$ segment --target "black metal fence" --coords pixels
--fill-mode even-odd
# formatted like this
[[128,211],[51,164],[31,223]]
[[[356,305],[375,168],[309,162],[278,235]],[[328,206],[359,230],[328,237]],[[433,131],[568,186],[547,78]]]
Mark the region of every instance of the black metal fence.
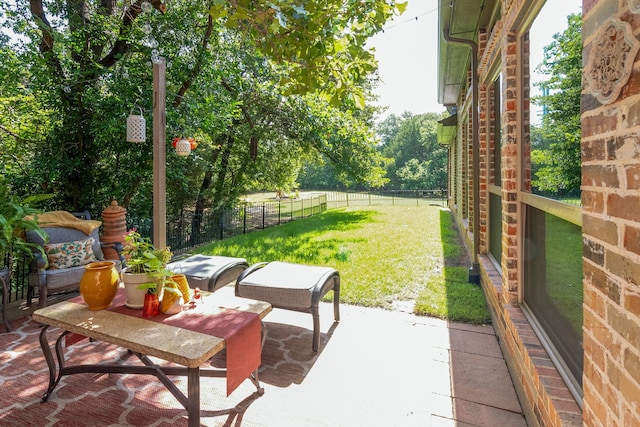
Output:
[[[245,202],[236,207],[222,211],[206,210],[201,214],[197,214],[193,211],[184,211],[180,217],[167,222],[167,244],[176,255],[189,251],[197,247],[219,240],[303,218],[321,213],[327,209],[327,194],[319,194],[312,197],[297,199],[285,199],[255,203]],[[146,219],[127,217],[127,229],[136,229],[142,236],[152,237],[152,219]]]
[[328,198],[327,203],[329,209],[341,207],[358,206],[390,205],[393,206],[410,206],[433,205],[446,206],[448,196],[446,188],[437,190],[386,190],[363,192],[333,192],[327,193]]
[[[395,191],[361,192],[315,192],[306,197],[291,199],[272,200],[256,203],[245,202],[234,208],[219,212],[208,210],[197,216],[193,211],[186,211],[178,218],[167,222],[167,244],[175,255],[181,254],[215,241],[319,214],[329,209],[342,207],[383,205],[400,206],[416,206],[432,204],[447,206],[447,190],[397,190]],[[12,268],[10,301],[25,300],[27,295],[29,266],[25,260],[14,260]],[[141,235],[150,237],[152,233],[152,219],[127,217],[127,229],[135,228]],[[0,254],[0,265],[9,266],[8,254]]]
[[8,294],[8,302],[20,300],[25,300],[27,296],[28,286],[29,265],[26,259],[20,258],[11,263],[10,254],[8,253],[0,253],[0,268],[10,268],[11,272],[10,279],[11,277],[10,290]]

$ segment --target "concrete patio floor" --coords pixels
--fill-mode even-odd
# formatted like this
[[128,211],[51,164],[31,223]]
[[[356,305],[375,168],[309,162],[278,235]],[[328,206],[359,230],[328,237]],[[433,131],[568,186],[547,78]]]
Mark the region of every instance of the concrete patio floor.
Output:
[[[408,313],[341,305],[341,322],[333,322],[332,304],[321,303],[321,345],[318,354],[311,351],[311,315],[275,309],[265,318],[266,326],[276,332],[278,324],[296,325],[304,333],[296,338],[304,342],[299,347],[304,354],[296,356],[309,361],[303,371],[294,371],[295,381],[275,381],[263,378],[264,396],[246,400],[256,390],[247,380],[232,395],[220,402],[221,407],[247,407],[233,417],[208,417],[203,413],[203,425],[226,426],[406,426],[460,427],[473,426],[527,426],[492,327],[449,322],[438,319],[418,317]],[[284,350],[282,361],[268,361],[287,375],[300,367],[287,361],[290,355]],[[9,306],[10,318],[23,317],[31,312],[15,302]],[[270,343],[273,351],[282,340]]]

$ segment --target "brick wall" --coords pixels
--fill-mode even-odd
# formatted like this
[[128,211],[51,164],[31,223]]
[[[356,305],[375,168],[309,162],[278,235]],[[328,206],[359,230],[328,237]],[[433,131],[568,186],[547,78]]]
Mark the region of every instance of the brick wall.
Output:
[[[494,27],[496,34],[491,34],[491,39],[500,41],[489,45],[489,35],[481,30],[478,36],[479,56],[485,66],[481,69],[479,93],[480,189],[480,227],[481,233],[480,252],[481,282],[491,310],[493,324],[528,421],[531,426],[576,427],[583,424],[583,413],[519,305],[522,276],[522,264],[519,258],[520,229],[525,219],[519,207],[518,191],[531,189],[529,122],[529,89],[523,89],[529,82],[529,63],[519,54],[528,52],[529,46],[528,37],[516,31],[506,31],[515,27],[514,21],[522,21],[524,2],[503,2],[502,24]],[[487,214],[488,210],[487,185],[492,182],[492,147],[496,123],[494,112],[495,96],[490,76],[481,74],[489,69],[490,58],[500,54],[502,84],[500,95],[502,99],[501,123],[502,146],[501,155],[502,203],[502,247],[501,272],[497,269],[488,254]],[[473,172],[472,166],[470,106],[469,92],[461,94],[458,105],[463,107],[459,113],[459,137],[455,147],[449,152],[456,158],[450,164],[457,169],[451,173],[460,178],[453,190],[462,201],[454,208],[454,215],[465,235],[465,240],[470,247],[471,215],[465,224],[466,212],[472,205],[470,196],[473,183],[469,178]],[[595,193],[591,199],[594,206],[602,207],[607,199]],[[629,243],[640,234],[640,226],[627,234]],[[640,254],[640,243],[634,245]],[[635,184],[640,188],[640,177]],[[637,304],[640,308],[640,292]],[[463,203],[469,199],[469,206]]]
[[519,216],[517,194],[519,186],[518,135],[519,117],[519,102],[518,89],[521,87],[519,83],[518,63],[517,34],[505,32],[502,48],[502,74],[504,79],[502,91],[503,106],[502,117],[502,146],[501,155],[502,209],[503,215],[502,238],[502,257],[501,264],[505,291],[503,297],[506,303],[518,303],[518,286],[519,278],[517,252],[518,254],[518,226]]
[[487,256],[480,256],[482,276],[482,284],[491,310],[493,327],[500,338],[500,344],[529,425],[547,427],[578,427],[583,425],[583,415],[578,405],[566,386],[549,355],[544,348],[522,310],[517,304],[504,304],[502,278]]
[[[636,56],[634,70],[617,98],[607,105],[602,105],[594,96],[592,87],[584,83],[581,103],[582,113],[582,166],[584,304],[584,424],[588,426],[639,426],[640,422],[640,197],[638,190],[640,177],[640,107],[640,62]],[[636,39],[640,30],[640,12],[633,12],[627,4],[639,6],[638,1],[620,2],[612,0],[583,0],[583,20],[584,64],[593,56],[595,43],[603,26],[611,16],[628,23]]]
[[[493,104],[491,96],[491,91],[486,84],[481,84],[478,92],[479,104],[478,108],[479,114],[479,123],[478,130],[480,167],[479,168],[479,211],[480,249],[479,253],[484,253],[488,252],[488,231],[487,227],[488,217],[488,191],[487,186],[489,182],[490,164],[490,157],[489,152],[491,132],[494,121],[489,119],[493,116]],[[478,49],[480,53],[486,49],[487,39],[487,35],[486,31],[481,31],[479,35]]]

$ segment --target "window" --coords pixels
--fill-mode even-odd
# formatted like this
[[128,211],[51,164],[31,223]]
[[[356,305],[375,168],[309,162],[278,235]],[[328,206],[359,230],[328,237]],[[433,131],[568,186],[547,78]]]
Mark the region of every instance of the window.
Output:
[[[551,77],[539,73],[544,56],[544,48],[570,34],[567,28],[577,23],[566,17],[579,10],[580,2],[576,0],[547,0],[530,29],[522,38],[522,97],[524,106],[531,105],[531,112],[522,107],[523,114],[520,145],[521,183],[519,194],[523,240],[519,247],[522,263],[522,299],[524,309],[547,351],[579,403],[582,399],[582,373],[583,369],[582,316],[583,290],[581,213],[579,205],[580,168],[572,169],[560,161],[568,158],[576,147],[579,158],[579,105],[580,81],[577,82],[578,105],[574,123],[570,109],[574,107],[566,98],[570,96],[571,87],[540,84]],[[565,138],[577,122],[578,128],[572,137]],[[558,58],[553,58],[545,68],[549,69]],[[571,199],[578,202],[573,205],[565,202]],[[581,69],[581,57],[575,64]]]
[[550,198],[578,205],[580,204],[581,163],[580,158],[580,128],[581,72],[574,73],[566,71],[572,69],[581,70],[582,66],[581,50],[573,49],[574,44],[581,45],[581,29],[580,2],[576,0],[548,0],[530,28],[530,82],[531,110],[529,122],[531,126],[530,139],[531,181],[528,191]]
[[525,293],[524,300],[527,308],[534,317],[546,340],[552,345],[550,349],[570,374],[575,385],[581,388],[583,363],[582,331],[583,319],[582,303],[583,299],[582,270],[582,236],[581,227],[535,207],[527,205],[524,256]]

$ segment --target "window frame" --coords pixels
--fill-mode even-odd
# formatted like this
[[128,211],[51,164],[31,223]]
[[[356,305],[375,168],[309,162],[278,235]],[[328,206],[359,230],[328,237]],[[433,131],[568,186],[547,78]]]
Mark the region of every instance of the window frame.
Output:
[[[518,183],[516,187],[519,213],[518,234],[518,280],[521,285],[517,288],[519,293],[518,300],[528,321],[565,382],[578,405],[582,408],[583,388],[576,380],[571,371],[525,299],[525,290],[528,285],[527,280],[525,260],[526,253],[525,248],[526,231],[528,224],[527,207],[531,206],[547,214],[552,215],[582,228],[582,210],[580,206],[573,205],[532,193],[531,188],[531,160],[527,162],[525,146],[531,150],[530,137],[530,119],[529,98],[531,81],[529,73],[530,64],[529,60],[530,52],[524,48],[524,44],[528,43],[529,31],[546,1],[535,1],[530,3],[529,21],[519,23],[524,30],[520,32],[517,40],[518,52],[518,91],[517,95],[519,108],[518,127]],[[529,176],[525,169],[529,167]]]

